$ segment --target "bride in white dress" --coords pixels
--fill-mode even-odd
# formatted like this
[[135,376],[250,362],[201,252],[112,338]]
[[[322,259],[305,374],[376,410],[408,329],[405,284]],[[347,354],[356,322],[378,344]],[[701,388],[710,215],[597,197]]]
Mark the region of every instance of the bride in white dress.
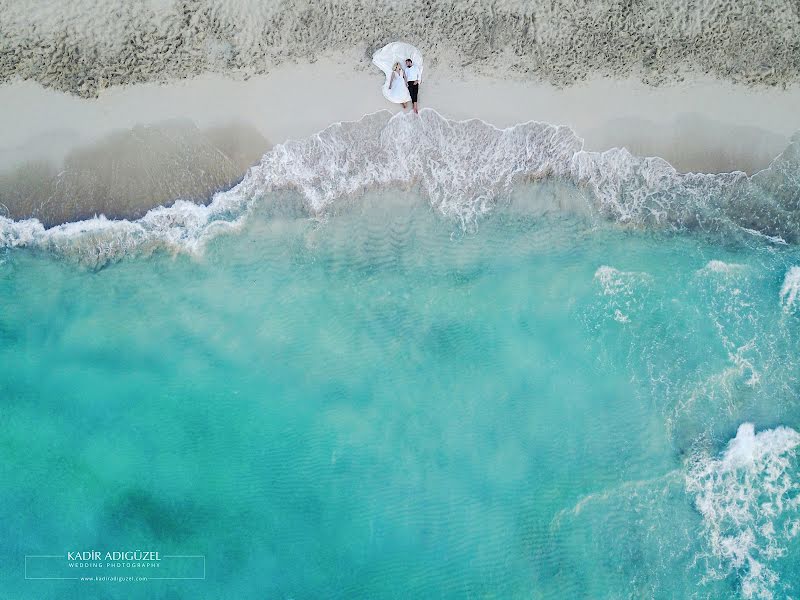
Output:
[[395,62],[391,75],[388,79],[388,87],[385,94],[386,98],[395,103],[401,103],[404,110],[407,104],[411,99],[406,80],[405,72],[399,62]]
[[421,76],[423,69],[423,57],[417,48],[404,42],[392,42],[376,51],[373,55],[372,62],[385,74],[385,79],[382,85],[382,92],[385,98],[392,103],[403,104],[404,109],[411,101],[411,96],[408,89],[404,66],[407,59],[411,59],[418,72],[417,74]]

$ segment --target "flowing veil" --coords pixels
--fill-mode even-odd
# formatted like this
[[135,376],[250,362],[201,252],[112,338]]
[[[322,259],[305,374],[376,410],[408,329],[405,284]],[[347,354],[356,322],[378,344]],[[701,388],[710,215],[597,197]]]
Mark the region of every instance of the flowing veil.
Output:
[[406,58],[411,58],[414,64],[418,67],[421,79],[423,71],[423,58],[419,50],[410,44],[403,42],[393,42],[376,51],[373,55],[372,62],[386,75],[386,79],[382,89],[384,97],[391,102],[398,102],[390,95],[389,85],[391,78],[393,66],[397,62],[404,66]]

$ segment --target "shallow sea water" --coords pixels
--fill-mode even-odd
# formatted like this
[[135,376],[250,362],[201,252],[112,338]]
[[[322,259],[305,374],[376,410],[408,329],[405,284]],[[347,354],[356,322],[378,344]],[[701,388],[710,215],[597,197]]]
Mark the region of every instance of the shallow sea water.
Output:
[[[669,598],[793,597],[800,594],[797,432],[800,427],[800,301],[791,268],[800,264],[798,249],[753,237],[749,243],[701,233],[669,233],[628,228],[562,206],[580,202],[580,194],[539,184],[519,186],[512,202],[487,216],[468,234],[407,190],[370,191],[322,221],[308,220],[291,194],[279,194],[247,220],[243,230],[211,240],[202,256],[129,257],[96,271],[34,249],[5,250],[0,259],[0,448],[1,597],[16,598]],[[23,579],[23,557],[92,548],[158,549],[164,554],[205,555],[206,579],[112,584]]]

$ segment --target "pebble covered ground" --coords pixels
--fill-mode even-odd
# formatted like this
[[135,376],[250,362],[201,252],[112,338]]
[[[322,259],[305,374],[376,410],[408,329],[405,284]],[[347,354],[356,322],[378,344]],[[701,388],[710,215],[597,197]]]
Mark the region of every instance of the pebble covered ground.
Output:
[[219,72],[241,77],[267,72],[278,63],[312,60],[323,54],[357,51],[360,66],[367,69],[372,51],[392,40],[403,39],[424,49],[430,62],[505,76],[543,81],[562,86],[596,75],[639,78],[653,85],[682,79],[689,73],[703,73],[746,85],[775,86],[797,81],[800,74],[800,3],[784,0],[635,0],[530,2],[518,0],[421,0],[417,1],[333,0],[324,1],[284,0],[77,0],[69,3],[35,0],[0,0],[0,83],[18,79],[34,80],[45,86],[91,98],[108,86],[191,77],[202,72]]

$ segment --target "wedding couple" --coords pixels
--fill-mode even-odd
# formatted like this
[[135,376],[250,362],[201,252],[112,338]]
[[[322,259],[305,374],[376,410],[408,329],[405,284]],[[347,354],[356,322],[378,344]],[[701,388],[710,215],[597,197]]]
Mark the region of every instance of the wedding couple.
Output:
[[407,103],[411,101],[414,112],[418,114],[418,98],[419,88],[421,81],[421,75],[419,67],[414,64],[411,58],[407,58],[403,67],[399,61],[394,63],[388,86],[388,98],[393,102],[402,104],[404,110],[407,108]]

